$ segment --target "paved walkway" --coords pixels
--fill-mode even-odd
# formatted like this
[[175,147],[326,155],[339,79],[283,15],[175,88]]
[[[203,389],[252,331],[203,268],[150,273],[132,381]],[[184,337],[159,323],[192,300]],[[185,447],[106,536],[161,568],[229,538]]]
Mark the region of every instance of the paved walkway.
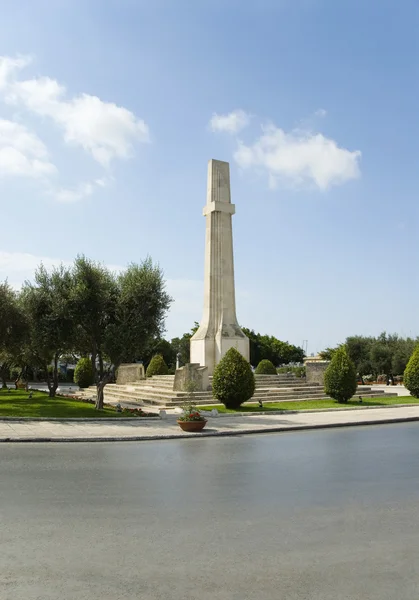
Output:
[[0,420],[0,442],[49,441],[128,441],[226,435],[236,435],[286,431],[321,428],[379,424],[419,420],[419,405],[413,406],[316,412],[308,413],[232,416],[209,417],[206,428],[202,434],[189,434],[182,432],[176,422],[176,416],[171,415],[164,419],[142,419],[136,418],[112,420],[105,419],[85,421],[67,420]]

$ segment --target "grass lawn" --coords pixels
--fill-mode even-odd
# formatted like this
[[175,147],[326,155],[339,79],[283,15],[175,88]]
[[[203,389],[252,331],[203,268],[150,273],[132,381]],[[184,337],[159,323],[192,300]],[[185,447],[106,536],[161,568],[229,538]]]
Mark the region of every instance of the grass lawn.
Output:
[[237,411],[227,409],[222,405],[198,406],[203,410],[211,410],[215,407],[221,413],[248,412],[266,412],[282,410],[310,410],[334,408],[340,408],[344,409],[362,406],[384,406],[400,404],[419,404],[419,399],[410,396],[400,397],[379,397],[367,399],[363,399],[362,403],[357,399],[350,400],[345,404],[340,404],[333,400],[328,399],[322,400],[290,401],[275,403],[264,404],[263,408],[259,408],[258,404],[250,403],[243,404]]
[[0,417],[23,417],[66,418],[80,418],[129,417],[130,414],[118,413],[112,408],[107,407],[101,411],[97,411],[93,404],[86,403],[79,401],[66,398],[49,398],[48,394],[41,392],[33,392],[32,398],[29,400],[29,393],[22,390],[10,390],[10,392],[1,389],[0,394]]

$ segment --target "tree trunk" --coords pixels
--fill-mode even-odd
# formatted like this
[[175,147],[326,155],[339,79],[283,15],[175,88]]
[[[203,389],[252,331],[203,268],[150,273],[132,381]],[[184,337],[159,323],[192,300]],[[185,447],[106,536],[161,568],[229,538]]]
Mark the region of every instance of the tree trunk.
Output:
[[93,375],[94,383],[98,384],[97,372],[96,365],[97,351],[97,347],[95,343],[93,343],[92,346],[91,360],[92,366],[92,371]]
[[95,408],[98,410],[102,410],[103,409],[104,401],[104,388],[106,384],[106,382],[100,381],[97,385],[97,395]]
[[[112,380],[114,373],[114,369],[112,366],[109,371],[105,372],[102,377],[98,380],[97,385],[97,395],[95,408],[98,410],[102,410],[104,405],[104,389],[107,383]],[[100,353],[99,356],[100,358]]]
[[54,357],[53,378],[51,384],[51,386],[49,386],[49,397],[53,399],[56,395],[56,391],[58,387],[58,356],[57,353]]
[[23,375],[24,371],[24,369],[22,369],[19,374],[16,380],[14,382],[16,391],[18,388],[18,384]]
[[100,380],[102,380],[104,375],[103,360],[101,351],[98,352],[99,366],[99,376]]
[[2,385],[2,389],[7,389],[7,377],[9,369],[7,363],[3,363],[1,367],[1,373]]

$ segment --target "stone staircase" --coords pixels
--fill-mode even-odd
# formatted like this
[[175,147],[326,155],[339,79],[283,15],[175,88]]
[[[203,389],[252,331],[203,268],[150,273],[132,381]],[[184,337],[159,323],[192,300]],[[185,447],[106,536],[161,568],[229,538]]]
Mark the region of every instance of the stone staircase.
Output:
[[[182,405],[189,396],[187,392],[173,391],[174,375],[161,375],[127,385],[109,384],[105,387],[105,402],[116,404],[118,402],[127,402],[135,404],[171,407]],[[327,398],[322,387],[318,384],[308,383],[303,379],[298,379],[292,374],[281,374],[277,375],[255,375],[256,387],[254,395],[250,402],[257,402],[261,400],[263,403],[322,399]],[[193,401],[198,405],[208,405],[220,403],[212,397],[212,390],[192,393]],[[384,395],[384,391],[363,386],[358,389],[357,394],[367,398],[380,396]],[[96,393],[95,385],[82,392],[85,397],[95,397]]]

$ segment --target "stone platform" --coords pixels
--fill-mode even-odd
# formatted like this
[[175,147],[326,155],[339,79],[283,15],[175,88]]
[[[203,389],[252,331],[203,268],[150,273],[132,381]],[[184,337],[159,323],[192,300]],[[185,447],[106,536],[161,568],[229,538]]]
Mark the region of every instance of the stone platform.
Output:
[[[109,384],[105,387],[105,402],[111,403],[124,402],[137,403],[141,405],[153,405],[165,407],[181,406],[189,396],[198,405],[205,405],[218,404],[219,402],[213,398],[211,390],[191,393],[173,390],[174,380],[174,375],[160,375],[134,383],[125,385]],[[281,374],[279,375],[255,375],[256,389],[251,401],[255,402],[272,403],[287,401],[297,401],[323,399],[327,398],[324,392],[323,387],[315,383],[308,383],[303,379],[298,379],[292,374]],[[362,386],[358,390],[356,394],[366,398],[384,396],[385,390]],[[83,392],[84,396],[92,397],[96,396],[96,387],[92,386]]]

